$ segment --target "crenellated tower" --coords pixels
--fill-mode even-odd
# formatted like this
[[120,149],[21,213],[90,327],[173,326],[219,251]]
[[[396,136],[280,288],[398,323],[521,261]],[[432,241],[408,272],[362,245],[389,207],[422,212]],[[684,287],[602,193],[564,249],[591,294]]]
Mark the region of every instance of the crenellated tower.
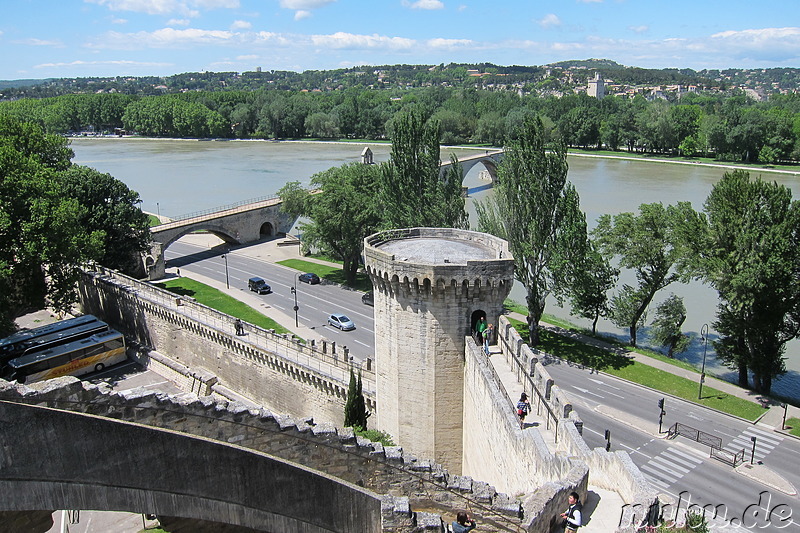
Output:
[[365,265],[374,287],[377,428],[391,434],[400,444],[415,454],[443,464],[453,473],[461,473],[462,444],[463,376],[465,345],[476,322],[482,315],[495,326],[513,282],[514,264],[506,241],[487,234],[465,230],[434,228],[411,228],[377,233],[365,239]]

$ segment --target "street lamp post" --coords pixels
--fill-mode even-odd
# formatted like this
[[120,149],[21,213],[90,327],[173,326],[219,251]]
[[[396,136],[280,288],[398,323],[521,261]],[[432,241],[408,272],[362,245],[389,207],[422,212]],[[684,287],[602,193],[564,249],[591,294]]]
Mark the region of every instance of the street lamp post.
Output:
[[291,287],[291,293],[293,294],[294,298],[294,305],[293,309],[295,313],[295,317],[296,327],[299,327],[298,314],[299,306],[298,308],[297,299],[297,278],[295,278],[295,286]]
[[709,328],[707,324],[703,324],[701,328],[701,336],[704,342],[704,347],[702,364],[698,396],[698,400],[702,400],[702,391],[703,385],[705,378],[705,373],[704,373],[706,358],[707,347],[708,335]]
[[157,203],[157,211],[159,219],[160,219],[160,206],[158,201]]
[[222,258],[224,259],[225,265],[226,285],[228,289],[230,288],[229,283],[229,273],[228,268],[227,255],[226,254],[222,254]]
[[781,430],[785,430],[786,428],[786,419],[787,415],[788,403],[783,403],[782,406],[784,410],[782,423]]
[[751,454],[751,458],[750,465],[754,464],[754,456],[756,448],[757,439],[755,436],[751,436],[752,446]]

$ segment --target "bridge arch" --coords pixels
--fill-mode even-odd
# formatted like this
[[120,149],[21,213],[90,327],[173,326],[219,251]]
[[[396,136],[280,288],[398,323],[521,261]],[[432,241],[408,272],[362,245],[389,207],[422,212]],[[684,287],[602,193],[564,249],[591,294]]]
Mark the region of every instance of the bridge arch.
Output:
[[[458,160],[463,170],[464,177],[477,165],[483,165],[493,184],[497,178],[497,169],[498,165],[502,160],[504,153],[503,149],[502,150],[486,151],[486,153],[462,158]],[[440,169],[440,178],[444,178],[448,169],[452,166],[452,161],[442,162]]]
[[[124,511],[219,522],[264,531],[311,533],[359,531],[379,532],[381,522],[381,498],[375,493],[289,461],[227,443],[107,418],[6,401],[0,401],[0,446],[3,450],[3,467],[0,471],[0,488],[5,496],[0,501],[0,511],[34,511],[62,509],[86,509]],[[141,446],[131,446],[132,442],[147,443]]]
[[274,228],[271,222],[266,221],[262,224],[260,228],[260,235],[262,238],[274,236],[275,232]]
[[204,224],[198,224],[185,228],[181,231],[177,232],[164,242],[162,244],[163,250],[165,250],[176,241],[186,235],[203,231],[210,233],[219,238],[227,244],[232,245],[242,244],[238,238],[225,228],[216,224],[210,223],[206,223]]

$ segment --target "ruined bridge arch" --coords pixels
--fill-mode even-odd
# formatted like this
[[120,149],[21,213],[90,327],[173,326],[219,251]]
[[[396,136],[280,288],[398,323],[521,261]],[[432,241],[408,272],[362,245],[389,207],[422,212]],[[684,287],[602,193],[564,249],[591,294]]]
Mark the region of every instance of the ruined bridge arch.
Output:
[[199,231],[208,231],[230,244],[242,244],[256,242],[264,238],[288,232],[297,219],[281,211],[280,207],[282,202],[279,197],[253,201],[229,207],[176,220],[151,228],[152,243],[150,251],[142,258],[149,279],[157,279],[165,276],[165,267],[164,252],[171,244],[184,235]]
[[[477,165],[482,165],[489,175],[491,182],[494,183],[497,178],[497,168],[504,156],[504,150],[495,150],[491,151],[487,150],[485,154],[481,154],[465,157],[458,160],[463,170],[464,177]],[[449,160],[440,164],[440,177],[443,178],[448,170],[453,164]]]
[[52,511],[58,509],[90,509],[152,514],[236,525],[262,531],[297,533],[312,533],[357,531],[370,533],[381,531],[381,499],[375,493],[286,460],[223,442],[112,419],[0,400],[0,447],[3,451],[0,472],[0,511]]

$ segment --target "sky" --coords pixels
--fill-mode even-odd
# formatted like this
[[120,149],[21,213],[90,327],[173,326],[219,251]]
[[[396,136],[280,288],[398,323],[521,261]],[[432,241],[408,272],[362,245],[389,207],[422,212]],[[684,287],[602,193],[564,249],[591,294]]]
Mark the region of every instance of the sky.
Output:
[[186,72],[276,70],[304,71],[391,64],[492,63],[498,65],[541,65],[571,59],[603,58],[634,67],[702,69],[800,67],[800,0],[278,0],[4,0],[0,22],[0,79],[168,75]]

